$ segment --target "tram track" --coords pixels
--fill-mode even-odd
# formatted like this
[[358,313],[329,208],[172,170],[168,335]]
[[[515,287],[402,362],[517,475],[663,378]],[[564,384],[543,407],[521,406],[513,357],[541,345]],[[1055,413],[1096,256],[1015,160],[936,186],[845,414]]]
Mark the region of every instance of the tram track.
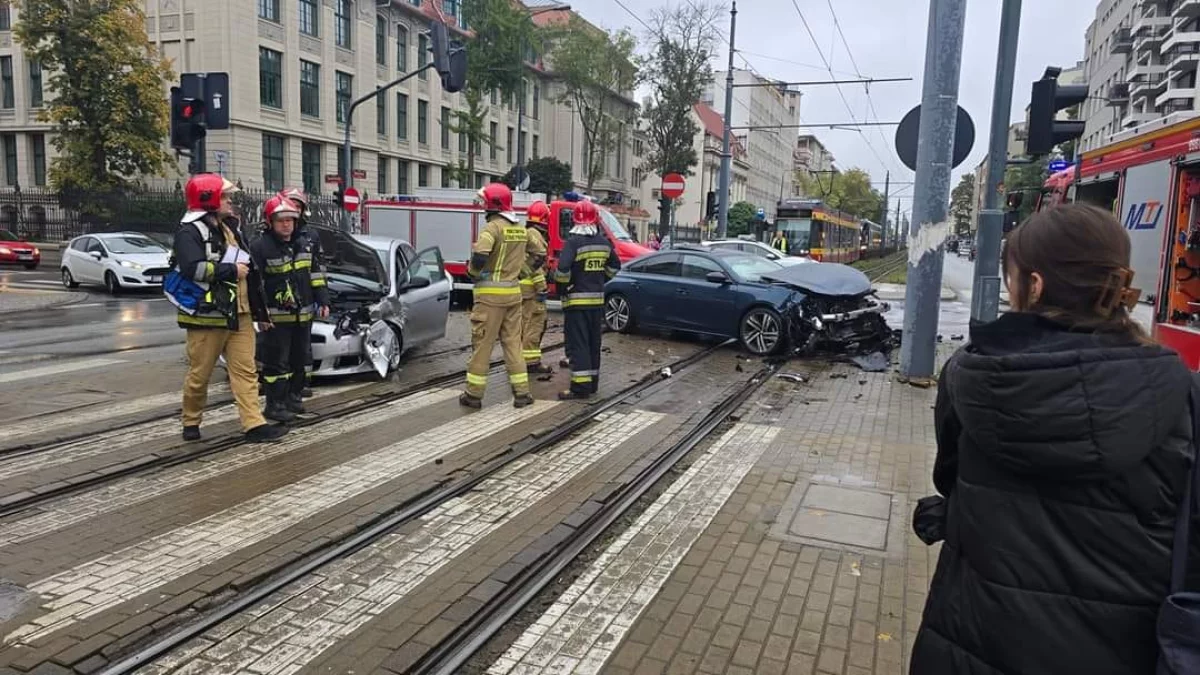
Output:
[[[230,434],[213,440],[191,449],[169,454],[149,454],[140,460],[130,460],[105,473],[92,472],[47,486],[47,489],[0,497],[0,520],[48,502],[96,488],[121,479],[147,472],[169,468],[221,453],[248,444],[241,434]],[[386,382],[364,386],[364,391],[353,391],[347,400],[333,404],[316,413],[296,420],[288,425],[292,430],[308,427],[371,411],[380,407],[435,389],[459,383],[465,378],[466,370],[462,370],[430,377],[410,386],[395,389]],[[0,454],[0,460],[10,459],[48,452],[73,441],[57,441],[49,445]],[[489,363],[492,371],[504,366],[503,358]],[[545,352],[561,348],[563,342],[544,347]],[[182,442],[159,451],[167,451],[177,447],[187,447]],[[170,418],[178,413],[172,412],[157,419]]]
[[[267,601],[273,595],[317,570],[369,546],[395,530],[476,489],[482,483],[523,458],[552,448],[597,422],[597,418],[660,385],[668,386],[683,372],[711,357],[734,341],[730,340],[697,352],[668,365],[669,370],[656,368],[631,385],[610,396],[589,405],[550,429],[537,432],[493,452],[464,471],[452,473],[424,488],[420,492],[382,512],[343,535],[304,555],[264,571],[253,585],[237,590],[236,595],[223,604],[207,610],[175,632],[149,640],[101,672],[105,675],[127,673],[151,663],[211,629]],[[664,371],[673,374],[670,378],[664,377]],[[718,409],[725,410],[728,400]]]

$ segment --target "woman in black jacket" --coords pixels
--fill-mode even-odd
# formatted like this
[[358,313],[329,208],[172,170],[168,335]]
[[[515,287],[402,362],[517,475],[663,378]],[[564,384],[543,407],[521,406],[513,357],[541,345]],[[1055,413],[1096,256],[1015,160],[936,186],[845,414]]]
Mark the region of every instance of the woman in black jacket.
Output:
[[945,502],[932,509],[927,497],[914,518],[914,526],[928,544],[945,537],[911,660],[912,675],[1146,675],[1154,673],[1157,656],[1155,625],[1158,608],[1167,594],[1174,520],[1193,458],[1189,394],[1192,376],[1174,352],[1153,344],[1128,314],[1139,292],[1130,288],[1130,241],[1125,231],[1108,211],[1073,204],[1039,213],[1011,233],[1003,261],[1013,310],[994,322],[973,328],[969,345],[955,354],[941,373],[935,414],[938,447],[933,479]]

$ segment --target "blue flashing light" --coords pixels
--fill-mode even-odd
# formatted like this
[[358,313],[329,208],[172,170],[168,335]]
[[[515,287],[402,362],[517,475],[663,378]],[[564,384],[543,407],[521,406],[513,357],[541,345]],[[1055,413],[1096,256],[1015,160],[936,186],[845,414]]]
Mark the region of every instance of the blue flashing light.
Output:
[[582,196],[578,193],[574,191],[570,191],[563,193],[562,198],[564,201],[573,202],[578,202],[583,201]]

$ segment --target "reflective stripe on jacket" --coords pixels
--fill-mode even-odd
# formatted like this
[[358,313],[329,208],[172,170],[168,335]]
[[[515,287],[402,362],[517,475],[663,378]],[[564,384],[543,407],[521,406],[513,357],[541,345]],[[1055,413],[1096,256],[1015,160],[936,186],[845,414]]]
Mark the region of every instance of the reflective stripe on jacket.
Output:
[[576,308],[580,309],[602,307],[604,303],[604,285],[620,270],[620,262],[614,248],[604,235],[598,233],[594,235],[574,235],[569,238],[561,250],[555,275],[555,281],[565,286],[563,309]]
[[520,276],[532,248],[526,226],[513,223],[498,215],[493,215],[488,220],[473,247],[468,272],[474,280],[473,292],[475,301],[496,306],[519,304],[521,300]]
[[[236,330],[238,326],[238,315],[248,309],[255,320],[266,320],[266,312],[261,293],[261,279],[256,268],[251,265],[251,271],[244,284],[238,284],[236,263],[221,261],[230,244],[248,251],[237,227],[223,227],[212,214],[193,222],[181,223],[175,234],[172,253],[173,267],[206,291],[206,298],[195,313],[177,311],[177,324],[184,329],[209,328]],[[239,298],[239,285],[245,288],[246,297]]]
[[268,230],[251,245],[251,256],[256,266],[263,270],[263,286],[267,311],[273,323],[291,323],[312,321],[314,307],[329,305],[329,300],[323,272],[314,278],[314,270],[320,269],[320,261],[314,257],[312,239],[304,235],[294,236],[288,241],[281,240],[272,230]]

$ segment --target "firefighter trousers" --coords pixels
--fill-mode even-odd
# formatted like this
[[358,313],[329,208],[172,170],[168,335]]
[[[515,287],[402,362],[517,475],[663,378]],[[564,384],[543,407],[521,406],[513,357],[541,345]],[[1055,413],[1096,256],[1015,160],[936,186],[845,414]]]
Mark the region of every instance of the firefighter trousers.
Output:
[[193,328],[186,331],[186,352],[189,364],[183,388],[182,421],[184,426],[200,426],[207,399],[209,384],[213,370],[220,356],[224,355],[231,389],[239,415],[242,429],[246,431],[267,424],[259,405],[255,350],[256,342],[252,316],[242,313],[238,317],[238,331]]
[[470,315],[473,353],[468,364],[466,393],[475,398],[482,398],[485,392],[493,347],[497,339],[501,343],[510,384],[514,395],[527,395],[530,390],[525,362],[522,357],[522,305],[517,297],[515,302],[503,305],[497,304],[485,304],[477,297]]
[[563,310],[566,351],[570,361],[571,379],[570,390],[575,393],[586,394],[595,394],[598,390],[604,310],[602,306],[593,308],[568,308]]
[[306,369],[311,360],[311,322],[306,321],[297,323],[276,323],[272,329],[266,331],[264,338],[264,351],[261,357],[263,365],[263,378],[268,399],[283,401],[290,397],[299,398],[306,382]]
[[541,346],[547,323],[547,314],[546,303],[534,297],[522,299],[522,355],[527,365],[532,366],[540,364],[542,357]]

